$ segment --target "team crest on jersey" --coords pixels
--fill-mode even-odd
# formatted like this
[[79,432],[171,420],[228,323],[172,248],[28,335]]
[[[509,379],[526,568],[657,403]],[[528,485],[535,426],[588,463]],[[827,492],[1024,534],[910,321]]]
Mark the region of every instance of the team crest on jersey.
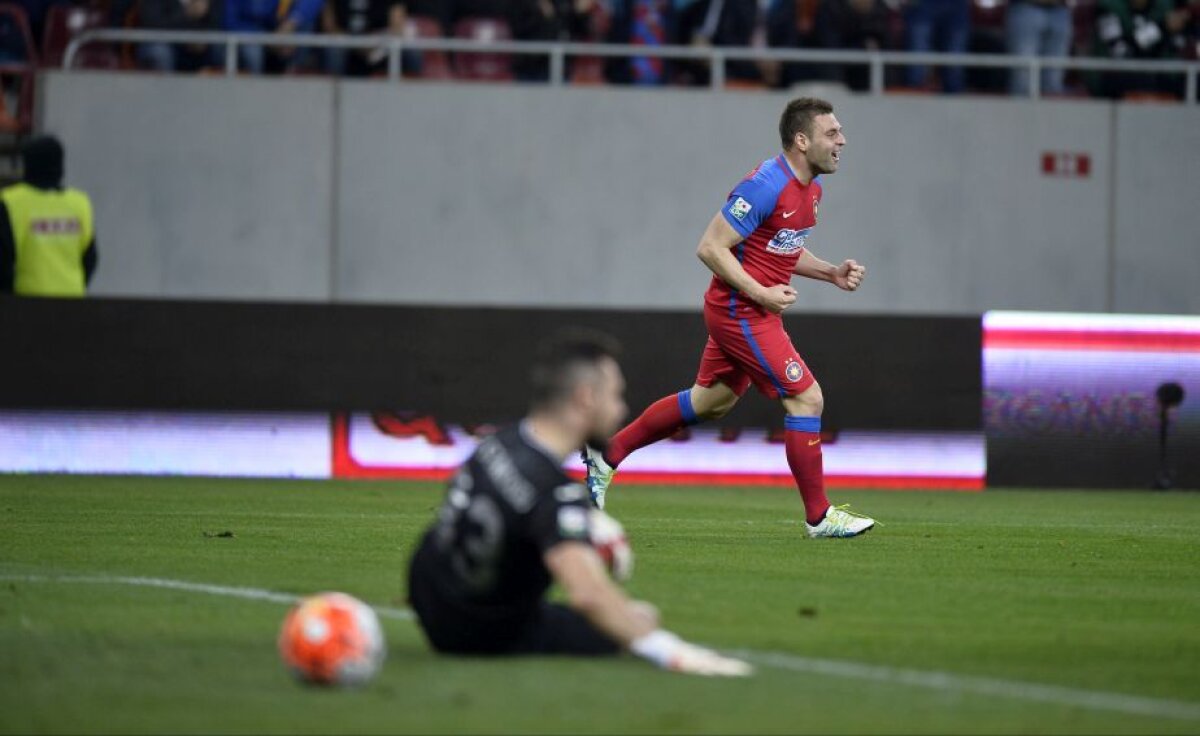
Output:
[[752,208],[752,205],[742,197],[738,197],[729,207],[729,211],[732,216],[741,222],[748,215]]
[[784,373],[789,382],[798,382],[803,376],[803,369],[800,363],[794,360],[791,360],[786,364]]
[[806,240],[811,232],[812,227],[800,230],[786,229],[779,230],[766,247],[767,252],[784,255],[789,255],[797,252],[803,248]]
[[819,201],[815,199],[813,201],[813,214],[814,222],[816,221],[818,213],[818,209]]

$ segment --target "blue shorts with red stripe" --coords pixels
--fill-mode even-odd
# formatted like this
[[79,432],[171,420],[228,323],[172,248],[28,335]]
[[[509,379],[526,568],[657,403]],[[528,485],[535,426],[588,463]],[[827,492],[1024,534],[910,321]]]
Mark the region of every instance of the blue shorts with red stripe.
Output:
[[705,320],[709,335],[702,357],[696,380],[697,385],[708,387],[719,381],[741,397],[752,382],[763,395],[774,399],[798,395],[813,385],[815,379],[784,330],[782,319],[774,315],[762,316],[730,317],[727,310],[706,307]]

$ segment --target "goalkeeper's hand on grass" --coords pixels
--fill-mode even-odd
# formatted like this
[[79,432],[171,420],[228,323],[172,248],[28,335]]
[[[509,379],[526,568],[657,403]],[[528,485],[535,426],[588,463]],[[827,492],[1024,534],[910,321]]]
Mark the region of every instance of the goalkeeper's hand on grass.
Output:
[[740,660],[724,656],[710,649],[686,642],[670,632],[659,629],[634,641],[630,648],[633,653],[652,662],[661,668],[676,672],[708,676],[748,676],[754,673],[753,667],[747,663]]

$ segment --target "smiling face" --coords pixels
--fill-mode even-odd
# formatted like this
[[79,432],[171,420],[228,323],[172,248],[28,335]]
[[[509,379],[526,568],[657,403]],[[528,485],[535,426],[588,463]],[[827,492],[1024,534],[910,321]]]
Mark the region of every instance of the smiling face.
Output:
[[847,144],[842,128],[836,117],[831,113],[819,115],[813,118],[809,131],[797,133],[796,147],[802,151],[812,173],[816,175],[836,172],[840,163],[841,150]]

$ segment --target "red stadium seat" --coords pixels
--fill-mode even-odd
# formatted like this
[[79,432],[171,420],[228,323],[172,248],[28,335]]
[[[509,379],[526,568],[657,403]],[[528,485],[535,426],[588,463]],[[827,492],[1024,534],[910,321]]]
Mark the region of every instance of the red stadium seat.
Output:
[[[497,53],[467,53],[459,52],[454,55],[454,68],[456,76],[463,79],[482,81],[509,81],[513,79],[509,54]],[[454,25],[454,37],[484,42],[507,41],[512,37],[506,21],[493,18],[464,18]]]
[[[453,75],[446,52],[435,50],[421,50],[421,67],[416,77],[426,79],[451,79]],[[434,39],[443,38],[442,30],[438,21],[432,18],[420,16],[410,16],[407,20],[404,35],[405,39]]]
[[[74,36],[87,29],[107,27],[107,13],[98,8],[63,5],[54,5],[49,8],[46,18],[42,46],[42,62],[45,67],[61,67],[67,45]],[[110,44],[91,44],[83,47],[75,57],[75,66],[81,68],[106,69],[116,69],[120,67],[119,55]]]
[[10,80],[14,80],[17,92],[17,107],[15,111],[7,110],[6,95],[0,94],[0,132],[23,134],[32,131],[32,121],[35,71],[38,57],[27,14],[21,6],[9,3],[0,3],[0,35],[7,49],[18,54],[24,58],[0,61],[0,88],[7,88]]

